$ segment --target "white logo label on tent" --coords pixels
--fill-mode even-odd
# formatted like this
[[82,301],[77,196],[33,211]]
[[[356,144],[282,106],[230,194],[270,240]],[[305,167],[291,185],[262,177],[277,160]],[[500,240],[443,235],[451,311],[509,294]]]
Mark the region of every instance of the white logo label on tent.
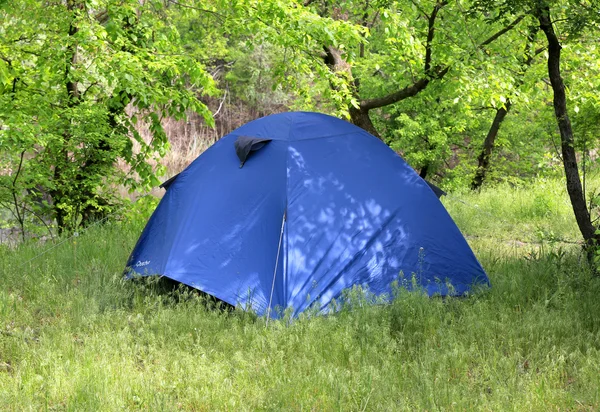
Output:
[[145,266],[151,263],[150,262],[149,260],[145,261],[139,261],[133,266],[136,267],[140,267]]

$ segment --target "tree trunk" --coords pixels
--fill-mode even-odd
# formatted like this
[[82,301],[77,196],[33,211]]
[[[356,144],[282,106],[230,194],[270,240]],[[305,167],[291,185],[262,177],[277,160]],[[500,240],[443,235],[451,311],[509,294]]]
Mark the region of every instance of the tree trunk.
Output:
[[421,168],[419,174],[419,176],[423,179],[425,179],[428,173],[429,165],[430,164],[427,164]]
[[[495,141],[501,125],[511,108],[511,100],[507,99],[505,106],[497,110],[492,124],[484,142],[482,149],[478,157],[478,167],[475,175],[471,183],[471,190],[477,190],[482,185],[489,168],[491,154],[495,146]],[[539,31],[539,27],[535,26],[530,26],[524,52],[524,58],[522,66],[522,71],[515,85],[516,89],[523,84],[525,72],[532,63],[535,56],[545,49],[533,50],[533,46],[537,32]]]
[[[546,5],[535,11],[539,21],[541,30],[545,33],[548,43],[548,72],[554,95],[554,110],[560,132],[563,163],[565,172],[567,189],[578,226],[587,246],[593,246],[598,239],[587,208],[580,178],[574,145],[573,131],[567,111],[565,87],[560,71],[560,62],[561,46],[551,21],[549,6]],[[588,257],[593,256],[588,253]]]
[[495,140],[498,134],[501,125],[510,109],[511,105],[510,99],[507,99],[505,106],[498,109],[492,124],[484,141],[482,149],[478,157],[478,167],[471,184],[471,189],[474,190],[478,189],[482,185],[489,167],[491,154],[495,145]]
[[369,110],[358,109],[351,107],[349,111],[352,123],[357,126],[360,127],[369,133],[380,139],[381,137],[372,122],[369,115]]
[[[76,24],[76,18],[75,11],[82,6],[74,0],[69,0],[66,4],[67,11],[71,13],[71,20],[69,25],[68,34],[70,42],[67,47],[64,74],[64,83],[66,91],[66,106],[70,108],[76,107],[80,102],[80,96],[78,90],[78,81],[72,77],[72,70],[77,61],[77,47],[73,40],[74,36],[80,31]],[[52,201],[57,227],[58,234],[61,236],[68,227],[68,214],[66,210],[60,207],[63,200],[68,196],[64,189],[63,175],[63,169],[59,161],[54,166],[53,178],[54,182],[54,188],[49,191]],[[63,147],[57,149],[59,152],[57,158],[66,163],[69,163],[68,148],[68,143],[71,138],[68,121],[66,121],[65,129],[63,132],[63,139],[64,143]]]

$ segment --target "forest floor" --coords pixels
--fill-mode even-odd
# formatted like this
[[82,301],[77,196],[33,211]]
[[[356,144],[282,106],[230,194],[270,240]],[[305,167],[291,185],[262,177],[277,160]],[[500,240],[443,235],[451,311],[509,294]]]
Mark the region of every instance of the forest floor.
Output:
[[123,266],[143,226],[143,221],[118,223],[92,228],[39,256],[53,244],[27,243],[16,248],[0,247],[0,410],[115,410],[120,409],[181,410],[600,410],[600,278],[591,275],[580,249],[579,235],[562,181],[549,178],[519,189],[505,185],[475,193],[456,193],[442,200],[465,235],[490,278],[493,287],[465,298],[431,299],[416,293],[401,292],[391,305],[366,305],[357,298],[333,316],[304,316],[292,322],[272,321],[267,328],[264,320],[240,311],[226,312],[207,308],[205,301],[186,292],[162,294],[151,284],[135,284],[122,279]]

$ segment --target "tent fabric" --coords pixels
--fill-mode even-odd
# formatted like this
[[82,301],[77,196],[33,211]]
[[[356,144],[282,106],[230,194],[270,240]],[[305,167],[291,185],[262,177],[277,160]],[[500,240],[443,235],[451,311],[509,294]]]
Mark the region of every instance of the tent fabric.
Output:
[[[206,292],[228,303],[253,310],[260,315],[265,314],[271,300],[271,317],[287,309],[294,317],[311,306],[327,312],[333,299],[339,299],[345,289],[358,285],[377,296],[392,297],[393,285],[415,282],[430,295],[462,295],[478,284],[489,285],[488,278],[459,230],[429,185],[398,155],[380,140],[348,122],[318,113],[295,112],[272,115],[250,122],[221,139],[202,154],[172,182],[144,230],[128,261],[128,268],[141,275],[159,274]],[[240,169],[234,144],[240,135],[271,140]]]

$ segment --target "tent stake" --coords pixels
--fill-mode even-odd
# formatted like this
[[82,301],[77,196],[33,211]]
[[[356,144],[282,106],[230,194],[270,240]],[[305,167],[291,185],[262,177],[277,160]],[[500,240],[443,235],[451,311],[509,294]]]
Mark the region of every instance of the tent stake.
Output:
[[268,326],[270,315],[272,300],[274,289],[275,280],[277,271],[280,252],[283,235],[284,230],[284,226],[286,219],[286,214],[287,210],[284,210],[281,227],[277,253],[275,266],[270,297],[268,306],[267,311],[266,326]]

